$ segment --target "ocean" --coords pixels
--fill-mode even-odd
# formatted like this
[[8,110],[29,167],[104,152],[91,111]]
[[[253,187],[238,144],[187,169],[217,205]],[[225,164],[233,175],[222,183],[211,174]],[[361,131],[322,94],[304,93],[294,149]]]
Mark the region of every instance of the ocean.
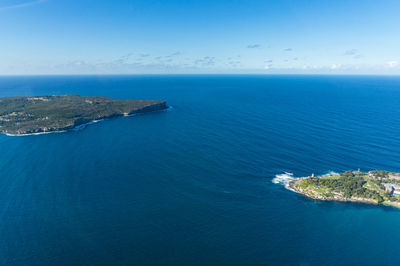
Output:
[[108,120],[90,125],[83,129],[62,133],[20,137],[0,136],[0,264],[11,265],[285,265],[396,265],[400,247],[400,210],[390,207],[352,203],[326,202],[310,200],[285,188],[284,181],[286,176],[303,177],[360,168],[363,172],[374,169],[400,171],[400,77],[370,76],[291,76],[223,75],[165,76],[70,76],[0,77],[0,96],[18,96],[68,94],[91,96],[108,96],[119,99],[147,99],[166,100],[171,108],[166,111]]

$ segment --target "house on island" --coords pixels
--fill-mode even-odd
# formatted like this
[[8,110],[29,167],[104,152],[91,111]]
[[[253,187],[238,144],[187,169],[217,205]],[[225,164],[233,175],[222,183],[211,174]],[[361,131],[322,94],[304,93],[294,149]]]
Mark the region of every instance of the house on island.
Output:
[[386,179],[390,179],[399,180],[400,182],[400,173],[391,172],[387,171],[379,170],[368,171],[368,176],[373,179],[382,180]]
[[398,180],[400,180],[400,173],[389,173],[388,176],[388,178]]
[[387,171],[377,170],[372,170],[374,171],[369,171],[368,174],[369,177],[374,179],[381,180],[387,177],[388,173]]
[[400,186],[395,184],[389,183],[382,183],[382,184],[385,188],[385,192],[386,192],[392,195],[396,196],[400,196]]

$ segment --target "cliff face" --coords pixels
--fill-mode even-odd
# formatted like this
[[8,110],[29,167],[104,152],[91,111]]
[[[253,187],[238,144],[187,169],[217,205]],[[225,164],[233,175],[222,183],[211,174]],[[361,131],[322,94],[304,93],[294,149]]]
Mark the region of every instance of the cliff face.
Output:
[[166,109],[167,105],[165,101],[143,100],[117,100],[106,97],[83,97],[76,95],[62,95],[58,96],[20,97],[0,98],[0,133],[18,135],[59,131],[65,131],[92,121],[134,114],[151,112]]
[[139,109],[135,110],[134,111],[129,114],[132,115],[130,114],[144,113],[151,112],[163,110],[168,108],[168,107],[165,101],[160,101],[162,102],[152,104]]

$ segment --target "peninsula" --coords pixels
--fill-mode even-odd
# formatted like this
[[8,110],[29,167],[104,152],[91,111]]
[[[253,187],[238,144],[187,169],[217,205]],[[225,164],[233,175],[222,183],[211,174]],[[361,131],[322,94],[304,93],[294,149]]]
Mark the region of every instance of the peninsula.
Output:
[[8,97],[0,98],[0,133],[11,135],[21,135],[69,130],[91,122],[103,119],[162,110],[167,108],[166,101],[144,100],[117,100],[107,97],[86,97],[75,95],[60,95],[56,96],[14,97]]
[[294,179],[289,182],[289,187],[296,192],[313,199],[322,200],[350,202],[356,202],[372,204],[382,204],[400,207],[400,173],[376,170],[367,172],[353,171],[350,170],[340,174],[329,174],[321,176],[311,176],[303,178]]

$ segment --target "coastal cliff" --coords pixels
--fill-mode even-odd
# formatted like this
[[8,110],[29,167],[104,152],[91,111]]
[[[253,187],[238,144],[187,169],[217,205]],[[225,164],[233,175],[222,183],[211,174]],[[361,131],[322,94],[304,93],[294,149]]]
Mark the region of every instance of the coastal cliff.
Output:
[[76,95],[60,95],[58,96],[16,97],[0,98],[0,133],[11,135],[21,135],[53,132],[58,131],[64,131],[72,129],[94,121],[118,117],[163,110],[167,108],[166,101],[144,100],[118,100],[107,97],[84,97]]

